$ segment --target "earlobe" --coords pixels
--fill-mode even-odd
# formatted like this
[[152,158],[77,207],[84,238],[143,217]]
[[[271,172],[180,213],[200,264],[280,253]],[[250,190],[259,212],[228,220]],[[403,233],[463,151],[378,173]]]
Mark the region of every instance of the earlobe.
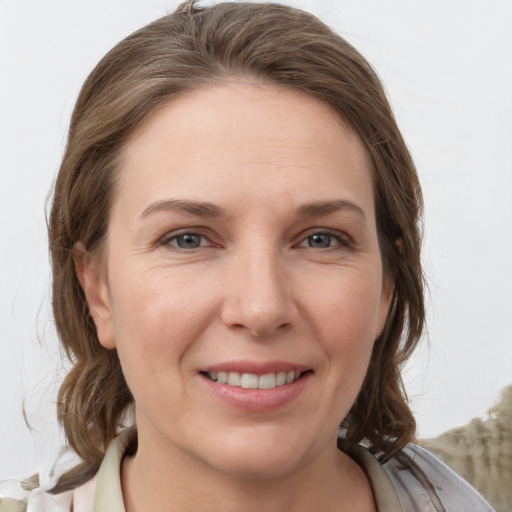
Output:
[[76,243],[73,249],[74,264],[78,279],[85,295],[89,310],[95,324],[98,338],[102,346],[108,349],[112,349],[116,347],[114,333],[112,312],[110,302],[107,283],[96,261],[87,250],[82,243]]

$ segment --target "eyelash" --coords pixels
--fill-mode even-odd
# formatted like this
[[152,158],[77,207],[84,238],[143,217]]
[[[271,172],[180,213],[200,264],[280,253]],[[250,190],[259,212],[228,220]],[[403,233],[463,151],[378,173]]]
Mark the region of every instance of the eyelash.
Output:
[[[305,247],[310,249],[327,250],[333,250],[341,248],[348,248],[352,246],[346,235],[345,236],[338,231],[325,229],[311,231],[308,235],[301,238],[300,242],[294,245],[294,247]],[[206,246],[201,244],[202,242],[207,241],[211,244],[210,247],[215,246],[209,239],[208,237],[198,232],[190,230],[185,230],[178,233],[174,232],[164,235],[159,241],[159,245],[164,246],[172,246],[177,250],[185,252],[190,252],[197,249],[203,248]],[[325,236],[333,238],[338,243],[334,246],[330,246],[317,248],[304,245],[310,239],[315,236]],[[184,236],[196,237],[200,237],[200,238],[200,246],[189,248],[180,247],[176,244],[171,243]]]

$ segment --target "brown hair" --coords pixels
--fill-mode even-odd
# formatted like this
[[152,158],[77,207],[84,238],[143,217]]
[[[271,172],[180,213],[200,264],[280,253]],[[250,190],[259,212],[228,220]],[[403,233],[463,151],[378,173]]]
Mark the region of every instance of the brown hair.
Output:
[[59,336],[73,366],[63,383],[58,396],[58,414],[70,444],[84,460],[82,467],[67,475],[54,490],[63,490],[83,481],[97,470],[107,446],[115,436],[124,411],[133,399],[123,376],[116,351],[103,348],[98,341],[95,327],[74,268],[73,247],[80,241],[91,255],[99,251],[107,233],[110,209],[115,188],[116,161],[127,139],[138,125],[168,100],[194,88],[205,87],[227,78],[248,77],[302,91],[323,101],[351,126],[364,142],[373,164],[377,227],[385,274],[394,284],[394,295],[384,331],[375,343],[368,372],[359,395],[346,420],[345,448],[366,438],[374,451],[389,459],[414,437],[415,425],[401,381],[401,368],[418,342],[424,323],[423,283],[420,261],[420,219],[422,202],[420,186],[412,160],[398,128],[379,79],[369,64],[352,46],[312,15],[296,9],[274,4],[224,3],[202,9],[189,0],[172,14],[159,19],[124,39],[103,58],[84,83],[72,116],[67,146],[55,185],[49,225],[49,233],[53,275],[53,308]]

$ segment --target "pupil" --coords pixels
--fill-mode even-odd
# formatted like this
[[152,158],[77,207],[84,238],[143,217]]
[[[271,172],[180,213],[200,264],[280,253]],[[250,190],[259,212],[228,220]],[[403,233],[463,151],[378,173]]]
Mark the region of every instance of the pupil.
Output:
[[177,243],[180,248],[187,248],[185,249],[195,248],[199,247],[200,243],[200,236],[198,235],[190,234],[186,234],[177,238]]
[[330,246],[330,243],[331,239],[330,235],[320,234],[315,234],[310,237],[310,245],[311,247],[320,248],[326,248]]

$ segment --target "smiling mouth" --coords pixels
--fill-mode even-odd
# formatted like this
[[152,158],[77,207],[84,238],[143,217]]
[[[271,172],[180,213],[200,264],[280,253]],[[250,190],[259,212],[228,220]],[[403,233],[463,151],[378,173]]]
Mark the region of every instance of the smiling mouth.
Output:
[[212,381],[221,384],[225,384],[229,386],[247,389],[272,389],[294,383],[304,375],[312,372],[311,369],[306,371],[284,371],[260,375],[248,373],[214,371],[208,372],[200,372],[206,377]]

